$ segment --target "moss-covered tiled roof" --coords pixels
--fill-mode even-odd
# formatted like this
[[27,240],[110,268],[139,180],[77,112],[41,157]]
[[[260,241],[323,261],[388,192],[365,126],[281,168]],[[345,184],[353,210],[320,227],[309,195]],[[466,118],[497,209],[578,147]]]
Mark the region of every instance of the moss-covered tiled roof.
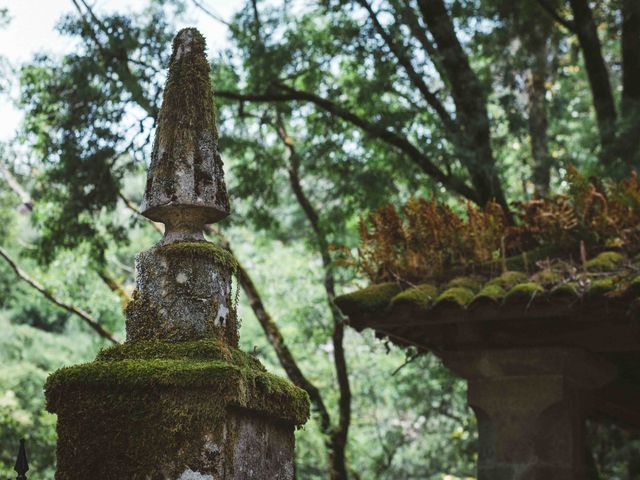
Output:
[[425,321],[437,316],[438,312],[446,307],[451,315],[456,309],[461,316],[481,306],[490,305],[506,309],[510,306],[529,307],[536,303],[569,302],[578,305],[587,301],[620,299],[630,302],[640,295],[640,259],[633,261],[616,252],[604,252],[586,263],[586,269],[571,268],[566,264],[552,265],[533,274],[516,271],[507,271],[496,277],[470,276],[458,277],[442,285],[427,283],[411,286],[393,282],[375,285],[337,298],[336,303],[346,315],[392,315],[394,310],[409,309],[418,314],[422,314]]

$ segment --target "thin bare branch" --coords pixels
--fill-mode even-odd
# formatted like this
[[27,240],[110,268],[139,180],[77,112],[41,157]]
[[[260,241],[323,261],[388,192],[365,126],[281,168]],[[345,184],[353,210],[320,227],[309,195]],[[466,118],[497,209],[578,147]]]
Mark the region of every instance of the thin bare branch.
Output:
[[573,21],[567,19],[561,16],[551,4],[546,0],[537,0],[537,2],[544,11],[554,20],[570,32],[576,34],[576,27]]
[[216,13],[212,11],[210,7],[204,4],[204,2],[197,0],[192,0],[193,4],[200,10],[208,16],[214,20],[228,27],[232,27],[231,23],[224,20],[221,16]]
[[33,201],[31,196],[20,184],[3,162],[0,162],[0,173],[11,190],[19,197],[22,204],[27,210],[32,211],[34,206]]
[[9,265],[20,279],[44,296],[48,300],[56,305],[73,314],[79,317],[92,329],[102,337],[115,344],[119,343],[115,338],[112,333],[103,327],[96,318],[84,310],[69,303],[64,302],[58,298],[52,293],[21,269],[6,251],[0,247],[0,255]]

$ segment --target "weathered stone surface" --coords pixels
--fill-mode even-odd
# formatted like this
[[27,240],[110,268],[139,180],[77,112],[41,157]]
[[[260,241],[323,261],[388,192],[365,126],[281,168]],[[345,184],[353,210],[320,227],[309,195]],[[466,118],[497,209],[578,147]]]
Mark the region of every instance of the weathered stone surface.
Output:
[[[101,408],[83,410],[80,417],[72,411],[63,411],[58,414],[58,431],[61,438],[58,444],[56,480],[85,480],[89,478],[99,480],[188,480],[203,479],[226,480],[294,480],[293,454],[294,442],[294,430],[292,425],[245,411],[231,409],[224,412],[222,419],[216,416],[208,418],[199,414],[197,405],[189,412],[189,396],[184,395],[185,415],[193,416],[193,420],[200,423],[192,428],[197,434],[178,439],[178,450],[170,451],[161,448],[146,450],[144,437],[156,437],[157,443],[176,444],[176,439],[169,437],[171,430],[167,420],[182,421],[187,419],[169,416],[166,420],[157,420],[155,411],[146,414],[144,405],[129,403],[110,410]],[[132,419],[133,414],[143,421],[134,421],[135,436],[122,428],[115,428],[111,425],[121,425]],[[185,435],[185,424],[175,427],[179,435]],[[207,400],[201,395],[196,395],[198,403]],[[154,400],[161,405],[165,400],[160,396]],[[160,429],[157,421],[167,424]],[[77,402],[81,400],[72,396],[70,400]],[[80,449],[77,442],[85,442]],[[176,392],[168,392],[173,398]],[[85,414],[95,415],[94,419]]]
[[601,359],[581,350],[556,348],[492,350],[443,353],[445,364],[455,372],[468,380],[468,402],[476,414],[479,432],[478,480],[573,480],[585,478],[584,421],[591,406],[589,392],[615,379],[615,368]]
[[218,340],[203,340],[195,342],[155,342],[136,342],[110,348],[100,353],[96,361],[63,369],[50,376],[46,386],[47,408],[58,415],[57,479],[158,479],[203,478],[210,474],[217,480],[268,478],[287,480],[293,478],[293,428],[304,423],[310,414],[307,394],[286,380],[268,373],[257,359]]
[[176,36],[169,68],[169,74],[160,111],[146,189],[141,208],[142,214],[153,220],[166,223],[166,241],[175,235],[175,239],[202,239],[202,225],[220,220],[229,214],[229,203],[225,185],[221,158],[218,152],[212,87],[209,78],[210,69],[205,54],[205,40],[196,29],[184,29]]
[[238,343],[237,320],[231,290],[233,266],[209,253],[216,252],[215,247],[207,242],[190,242],[188,243],[174,243],[169,247],[156,247],[140,253],[136,260],[136,280],[137,288],[133,299],[127,307],[127,340],[134,341],[161,338],[176,340],[189,340],[219,335],[234,346]]

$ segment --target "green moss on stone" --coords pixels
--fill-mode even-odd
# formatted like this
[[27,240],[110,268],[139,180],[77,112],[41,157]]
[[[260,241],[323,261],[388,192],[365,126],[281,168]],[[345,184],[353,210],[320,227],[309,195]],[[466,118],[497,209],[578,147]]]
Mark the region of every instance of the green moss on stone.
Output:
[[219,360],[228,362],[241,368],[266,371],[258,359],[236,348],[229,347],[226,343],[217,338],[193,341],[173,342],[155,340],[128,342],[101,350],[97,356],[96,361],[145,360]]
[[387,308],[394,297],[404,289],[399,283],[392,282],[374,285],[358,291],[340,296],[335,299],[335,303],[342,311],[346,315],[373,313],[379,312]]
[[482,279],[478,277],[470,276],[463,276],[461,277],[457,277],[451,280],[447,283],[443,289],[444,292],[449,289],[458,287],[470,290],[474,292],[479,291],[482,287]]
[[473,299],[473,303],[485,301],[496,302],[500,301],[504,296],[506,292],[504,288],[500,285],[496,283],[491,284],[487,284]]
[[428,310],[438,295],[438,289],[434,285],[428,284],[422,284],[403,291],[391,299],[391,306],[393,307],[401,305],[407,305],[414,306],[421,310]]
[[[94,362],[61,369],[51,375],[45,385],[48,410],[58,414],[58,479],[85,479],[89,471],[93,478],[119,478],[142,479],[178,478],[187,465],[195,471],[214,468],[220,455],[231,459],[236,439],[233,425],[224,426],[232,418],[257,418],[299,426],[307,421],[309,414],[309,399],[306,393],[288,381],[268,373],[256,358],[213,339],[192,342],[174,343],[155,341],[133,342],[103,350]],[[214,445],[214,451],[202,449],[207,445]]]
[[[185,130],[206,131],[213,132],[217,141],[217,135],[213,91],[210,78],[210,66],[205,55],[206,42],[203,36],[195,29],[184,29],[177,34],[174,40],[172,55],[169,64],[169,73],[163,96],[163,103],[158,122],[157,137],[163,136],[165,129],[167,136],[172,136],[177,127]],[[183,33],[188,31],[192,36],[189,51],[179,56],[177,47]]]
[[[48,403],[54,412],[60,403],[64,401],[64,395],[72,390],[107,389],[111,391],[152,390],[160,388],[195,389],[208,388],[225,389],[230,396],[229,402],[250,409],[280,416],[298,425],[304,423],[308,416],[308,397],[306,393],[287,380],[268,373],[258,360],[246,353],[215,341],[206,340],[193,342],[175,343],[155,341],[128,343],[103,350],[94,362],[60,369],[48,377],[45,387]],[[273,394],[273,402],[268,398]]]
[[592,281],[589,285],[585,293],[585,298],[590,299],[600,297],[616,289],[616,285],[612,276],[607,278],[597,279]]
[[539,295],[544,293],[544,289],[538,284],[533,282],[525,282],[515,286],[508,291],[504,299],[504,303],[521,302],[529,302]]
[[233,273],[237,271],[238,265],[237,261],[233,255],[228,251],[208,241],[180,241],[157,247],[157,252],[164,255],[171,255],[194,256],[199,258],[203,256],[210,259],[218,265]]
[[562,281],[562,275],[558,272],[549,269],[545,269],[538,272],[531,277],[530,281],[546,288],[549,288],[558,284]]
[[622,265],[625,260],[625,256],[617,252],[604,252],[586,262],[586,267],[589,271],[596,272],[609,272],[617,270]]
[[555,286],[557,287],[553,288],[549,294],[551,298],[564,298],[575,299],[580,298],[581,294],[579,286],[576,282],[568,282]]
[[506,271],[499,276],[490,280],[485,286],[490,286],[497,285],[506,291],[510,290],[512,288],[516,285],[527,281],[528,277],[525,273],[518,271]]
[[[529,271],[535,268],[536,262],[557,256],[559,252],[558,246],[542,246],[522,254],[515,255],[507,258],[503,261],[506,265],[506,270],[511,271]],[[503,260],[496,260],[484,265],[484,269],[489,268],[493,271],[498,271],[502,268]]]
[[474,292],[468,288],[460,287],[454,287],[448,289],[441,293],[434,304],[434,306],[455,305],[455,306],[464,307],[472,301],[474,297]]

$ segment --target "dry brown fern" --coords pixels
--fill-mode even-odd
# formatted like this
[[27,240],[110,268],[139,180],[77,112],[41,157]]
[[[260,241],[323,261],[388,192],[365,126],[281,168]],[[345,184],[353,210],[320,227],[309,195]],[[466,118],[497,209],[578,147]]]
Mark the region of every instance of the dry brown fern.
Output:
[[360,242],[357,258],[352,262],[374,282],[401,280],[409,282],[446,277],[448,272],[487,263],[501,256],[520,254],[539,247],[552,248],[561,257],[566,254],[579,258],[578,252],[582,244],[591,252],[613,247],[633,253],[640,248],[640,184],[635,173],[629,178],[619,183],[604,183],[596,179],[582,177],[574,167],[569,167],[567,178],[569,186],[567,193],[513,204],[516,225],[508,225],[501,207],[492,201],[482,210],[468,203],[465,217],[459,215],[448,206],[431,199],[412,198],[400,208],[390,205],[372,211],[360,221]]

